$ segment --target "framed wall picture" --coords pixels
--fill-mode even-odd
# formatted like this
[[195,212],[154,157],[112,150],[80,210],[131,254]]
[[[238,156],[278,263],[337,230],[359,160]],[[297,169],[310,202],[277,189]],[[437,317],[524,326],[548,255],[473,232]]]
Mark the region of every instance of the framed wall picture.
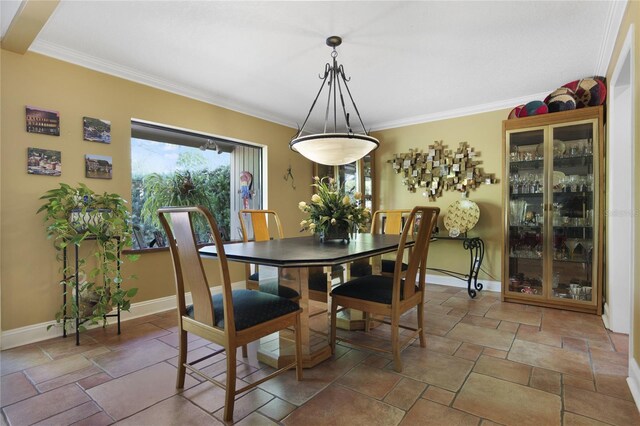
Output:
[[86,141],[105,143],[109,144],[111,141],[111,137],[110,133],[111,129],[111,122],[106,120],[99,119],[88,117],[83,117],[83,139]]
[[51,176],[61,176],[62,169],[61,158],[61,152],[59,151],[34,148],[29,147],[27,150],[27,170],[28,174],[44,175]]
[[112,157],[108,156],[95,155],[85,154],[85,170],[87,178],[108,179],[112,179]]
[[30,106],[26,106],[26,131],[30,133],[45,134],[45,135],[60,136],[60,116],[58,112]]

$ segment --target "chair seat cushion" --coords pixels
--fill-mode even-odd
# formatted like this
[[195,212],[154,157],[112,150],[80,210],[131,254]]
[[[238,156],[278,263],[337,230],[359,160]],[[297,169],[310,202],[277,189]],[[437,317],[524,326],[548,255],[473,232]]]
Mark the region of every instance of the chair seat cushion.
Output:
[[291,299],[299,297],[299,293],[295,290],[289,287],[278,285],[277,279],[267,280],[269,281],[259,283],[259,288],[260,292],[262,292],[286,298]]
[[[333,289],[331,295],[348,297],[363,300],[386,304],[391,304],[392,300],[393,281],[393,277],[373,275],[360,277],[350,281]],[[401,300],[403,297],[401,286]],[[416,285],[416,291],[420,290]]]
[[367,262],[355,262],[350,265],[350,272],[351,276],[356,277],[360,277],[370,275],[372,274],[372,269],[371,265]]
[[[381,269],[383,273],[389,273],[393,274],[394,272],[395,264],[395,260],[383,259],[381,265]],[[409,268],[407,264],[403,262],[402,264],[401,271],[405,271]]]
[[311,273],[309,276],[309,289],[317,291],[326,292],[327,290],[327,275],[323,272],[318,272],[316,273]]
[[[299,309],[299,305],[287,298],[280,297],[259,291],[243,290],[232,290],[232,296],[233,300],[236,332],[287,314],[295,311]],[[224,317],[223,298],[222,294],[217,294],[212,296],[216,326],[224,329]],[[186,310],[186,314],[193,318],[193,305],[189,305]]]
[[248,280],[253,281],[259,281],[259,272],[256,272],[252,274],[248,277]]

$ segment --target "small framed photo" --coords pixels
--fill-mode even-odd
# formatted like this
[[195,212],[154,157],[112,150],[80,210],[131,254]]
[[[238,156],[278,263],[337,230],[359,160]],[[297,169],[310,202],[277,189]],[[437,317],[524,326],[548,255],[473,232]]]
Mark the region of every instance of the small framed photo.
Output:
[[61,152],[59,151],[35,148],[27,148],[27,170],[28,174],[44,175],[49,176],[61,176],[62,169],[61,158]]
[[111,121],[104,120],[88,117],[83,117],[83,139],[87,141],[105,143],[109,144],[111,141]]
[[112,179],[112,157],[108,156],[95,155],[85,154],[85,170],[87,178],[108,179]]
[[30,133],[45,134],[45,135],[60,136],[60,116],[58,112],[30,106],[26,106],[26,131]]

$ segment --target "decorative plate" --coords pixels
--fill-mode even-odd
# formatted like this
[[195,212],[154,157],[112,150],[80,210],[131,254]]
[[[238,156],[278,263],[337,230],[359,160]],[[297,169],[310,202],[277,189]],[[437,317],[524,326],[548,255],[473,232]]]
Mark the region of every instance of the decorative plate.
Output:
[[563,178],[567,177],[566,176],[563,172],[559,171],[553,171],[553,184],[554,188],[558,187]]
[[470,200],[464,199],[453,202],[448,208],[447,214],[444,220],[444,225],[447,230],[456,229],[461,233],[466,232],[474,227],[479,220],[480,212],[478,205]]

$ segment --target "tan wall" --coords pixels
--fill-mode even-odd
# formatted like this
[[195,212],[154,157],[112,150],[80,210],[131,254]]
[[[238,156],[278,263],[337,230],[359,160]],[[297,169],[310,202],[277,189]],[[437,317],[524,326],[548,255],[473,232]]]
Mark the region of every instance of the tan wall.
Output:
[[[634,24],[635,40],[635,60],[634,67],[635,71],[634,82],[635,91],[634,95],[635,103],[635,125],[634,138],[636,147],[635,152],[635,183],[640,182],[640,149],[637,148],[640,142],[640,119],[638,118],[640,113],[640,55],[637,54],[640,47],[640,1],[628,1],[627,8],[623,20],[619,30],[615,48],[606,75],[608,82],[611,82],[614,69],[618,61],[620,55],[620,51],[628,33],[630,26]],[[634,281],[635,297],[633,303],[633,307],[634,317],[631,324],[634,341],[632,342],[633,352],[633,357],[640,362],[640,279],[636,276]],[[640,198],[636,193],[635,202],[635,242],[640,241]],[[640,250],[635,250],[635,257],[636,272],[638,272],[640,263]],[[608,141],[609,145],[608,150],[609,155],[615,156],[615,145],[612,141]]]
[[[74,185],[82,181],[96,191],[116,192],[130,200],[130,119],[135,118],[252,142],[268,146],[268,205],[279,213],[288,236],[297,236],[301,214],[297,208],[298,201],[309,199],[312,191],[303,182],[312,175],[310,163],[288,149],[288,142],[294,130],[286,127],[128,81],[36,54],[19,55],[3,50],[1,58],[1,186],[1,285],[2,331],[52,320],[61,301],[58,268],[54,249],[46,237],[41,215],[36,216],[36,210],[42,204],[38,198],[47,190],[56,187],[61,181]],[[172,271],[168,252],[144,254],[138,263],[126,265],[125,272],[137,274],[139,279],[128,284],[140,288],[134,303],[174,294]],[[63,171],[61,177],[28,175],[26,171],[26,155],[28,147],[57,149],[62,152]],[[25,129],[25,105],[60,111],[61,118],[61,136],[57,137],[27,133]],[[82,116],[111,120],[112,126],[112,144],[104,144],[82,141]],[[114,164],[112,180],[88,179],[84,177],[84,157],[86,153],[111,156]],[[297,186],[295,191],[282,177],[291,163]],[[242,268],[234,268],[233,281],[242,280],[244,276]],[[210,274],[212,283],[218,283],[218,274]]]
[[[439,227],[441,232],[446,232],[443,222],[448,206],[461,197],[461,192],[445,191],[442,197],[432,201],[422,195],[422,190],[411,194],[402,183],[402,174],[396,174],[388,160],[392,159],[394,153],[404,153],[416,148],[425,150],[435,141],[442,140],[448,149],[457,149],[460,142],[465,141],[478,152],[485,173],[492,173],[500,179],[499,183],[491,185],[481,184],[479,188],[470,191],[469,198],[478,204],[481,218],[470,234],[481,237],[486,245],[486,256],[482,266],[481,278],[498,281],[501,279],[501,263],[502,231],[501,222],[502,200],[501,196],[502,156],[502,120],[507,117],[509,110],[491,112],[386,130],[374,133],[382,141],[376,155],[377,190],[380,195],[379,209],[411,208],[416,205],[431,205],[440,207]],[[456,270],[462,272],[468,269],[468,253],[464,251],[460,242],[450,241],[439,241],[432,246],[429,255],[429,266]]]

